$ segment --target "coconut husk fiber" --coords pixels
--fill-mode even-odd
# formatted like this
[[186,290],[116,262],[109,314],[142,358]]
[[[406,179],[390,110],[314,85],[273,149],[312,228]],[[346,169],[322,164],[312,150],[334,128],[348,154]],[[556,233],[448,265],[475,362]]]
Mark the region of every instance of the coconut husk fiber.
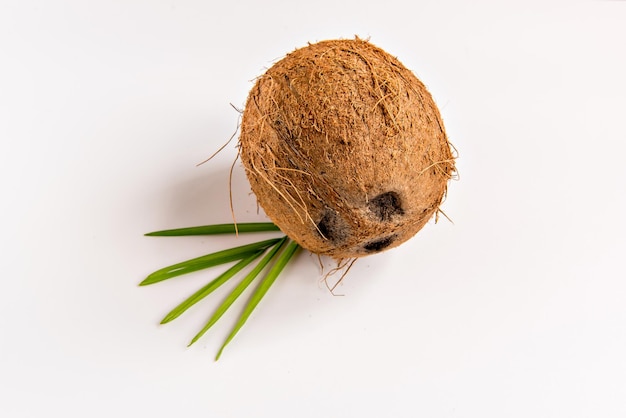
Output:
[[367,41],[356,38],[352,40],[333,40],[310,44],[287,55],[258,78],[248,97],[242,119],[239,143],[241,158],[253,191],[260,205],[275,224],[292,239],[311,252],[339,259],[359,257],[395,247],[415,235],[437,211],[446,193],[447,184],[455,170],[454,160],[439,111],[424,85],[394,57]]

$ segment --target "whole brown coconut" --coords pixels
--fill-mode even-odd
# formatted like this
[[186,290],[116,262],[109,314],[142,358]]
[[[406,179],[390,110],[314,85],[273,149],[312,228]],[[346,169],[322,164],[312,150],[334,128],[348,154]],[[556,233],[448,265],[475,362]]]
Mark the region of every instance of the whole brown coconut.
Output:
[[322,41],[294,51],[278,62],[257,80],[248,97],[241,125],[240,146],[241,157],[249,180],[260,205],[276,225],[292,239],[311,252],[341,259],[364,256],[397,246],[415,235],[438,210],[446,191],[448,181],[455,171],[454,160],[439,112],[431,96],[421,82],[395,58],[366,41],[358,39]]

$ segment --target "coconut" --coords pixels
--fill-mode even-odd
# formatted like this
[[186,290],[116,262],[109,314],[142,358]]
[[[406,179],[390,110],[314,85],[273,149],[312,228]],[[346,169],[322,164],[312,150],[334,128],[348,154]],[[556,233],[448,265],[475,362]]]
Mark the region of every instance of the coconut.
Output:
[[367,41],[356,38],[352,40],[330,40],[308,45],[287,55],[258,78],[248,97],[242,119],[239,142],[241,158],[253,191],[266,214],[288,236],[309,251],[339,259],[360,257],[395,247],[415,235],[438,210],[446,192],[448,182],[455,170],[454,159],[439,111],[423,83],[394,57]]

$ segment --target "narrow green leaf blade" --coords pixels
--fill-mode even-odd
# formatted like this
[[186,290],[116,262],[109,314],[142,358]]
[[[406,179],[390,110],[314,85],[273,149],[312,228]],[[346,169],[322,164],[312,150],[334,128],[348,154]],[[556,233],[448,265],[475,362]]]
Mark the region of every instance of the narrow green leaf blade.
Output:
[[273,258],[284,245],[288,237],[284,237],[280,242],[276,244],[246,276],[233,290],[216,310],[204,327],[194,337],[189,344],[190,347],[193,344],[207,332],[221,317],[245,290]]
[[212,281],[197,291],[166,315],[161,322],[161,324],[167,323],[177,318],[188,309],[214,291],[249,264],[260,256],[264,252],[261,250],[244,259],[243,259]]
[[189,346],[197,341],[217,322],[237,299],[248,287],[265,267],[274,257],[279,250],[284,246],[287,241],[287,237],[283,237],[280,242],[276,244],[246,276],[233,290],[218,307],[204,327],[193,338],[189,344]]
[[235,229],[235,224],[219,224],[191,227],[173,229],[156,231],[145,234],[147,236],[180,236],[203,235],[227,234],[236,232],[243,233],[270,231],[281,231],[275,224],[268,222],[264,223],[237,223]]
[[142,286],[152,284],[174,277],[195,271],[245,258],[260,250],[265,249],[277,243],[281,238],[276,238],[232,248],[220,251],[192,259],[163,268],[154,272],[148,276],[139,284]]
[[280,255],[263,280],[259,284],[259,285],[249,300],[244,310],[236,324],[218,352],[215,359],[217,361],[220,357],[226,345],[230,342],[245,323],[258,304],[262,299],[281,272],[300,247],[296,242],[291,241]]

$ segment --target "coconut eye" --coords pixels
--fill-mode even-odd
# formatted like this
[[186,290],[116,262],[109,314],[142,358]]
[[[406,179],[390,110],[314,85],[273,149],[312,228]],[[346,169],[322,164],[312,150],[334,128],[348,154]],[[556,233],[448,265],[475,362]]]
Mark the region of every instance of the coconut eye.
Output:
[[390,236],[384,238],[369,242],[370,243],[365,244],[363,248],[369,253],[373,253],[381,251],[391,245],[395,241],[395,236]]
[[399,216],[404,215],[404,211],[402,207],[402,200],[396,192],[386,192],[375,197],[368,202],[368,208],[380,222],[385,222],[390,220],[395,216]]
[[348,237],[349,233],[349,227],[340,215],[334,210],[326,207],[321,219],[317,224],[317,231],[322,237],[322,238],[327,240],[334,244],[340,243]]

